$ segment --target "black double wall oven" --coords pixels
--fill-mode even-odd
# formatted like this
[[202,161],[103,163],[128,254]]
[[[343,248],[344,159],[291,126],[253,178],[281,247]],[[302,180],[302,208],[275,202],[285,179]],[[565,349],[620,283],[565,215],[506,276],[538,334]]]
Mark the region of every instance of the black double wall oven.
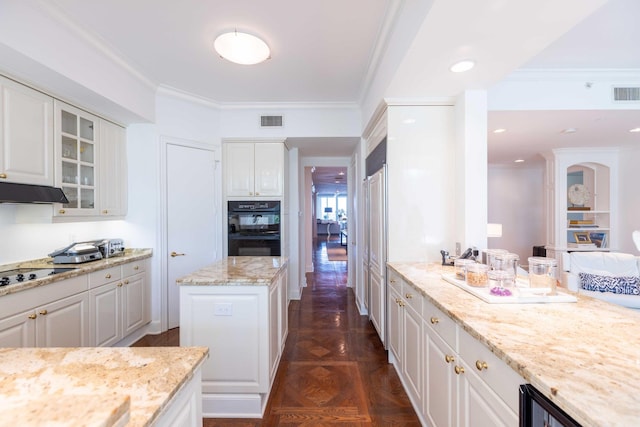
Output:
[[228,256],[281,256],[281,251],[280,202],[281,201],[228,201]]

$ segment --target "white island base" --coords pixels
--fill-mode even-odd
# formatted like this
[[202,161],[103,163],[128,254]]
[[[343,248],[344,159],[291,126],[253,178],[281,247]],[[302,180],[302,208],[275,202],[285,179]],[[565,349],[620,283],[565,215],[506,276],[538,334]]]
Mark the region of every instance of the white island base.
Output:
[[264,257],[238,257],[225,259],[177,281],[180,286],[180,346],[191,346],[195,343],[210,348],[210,357],[202,366],[202,416],[209,418],[262,418],[284,346],[287,334],[286,262],[280,258]]

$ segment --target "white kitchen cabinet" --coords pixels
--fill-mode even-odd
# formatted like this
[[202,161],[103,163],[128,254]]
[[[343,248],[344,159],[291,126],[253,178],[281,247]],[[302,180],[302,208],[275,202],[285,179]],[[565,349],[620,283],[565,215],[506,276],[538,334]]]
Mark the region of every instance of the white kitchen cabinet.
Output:
[[273,279],[271,284],[239,286],[211,285],[188,286],[180,285],[180,346],[207,346],[210,350],[210,358],[204,362],[202,374],[203,409],[205,416],[246,417],[261,417],[277,370],[286,338],[286,328],[283,324],[287,319],[287,305],[282,293],[286,291],[287,268],[283,268]]
[[386,322],[384,318],[386,315],[385,305],[386,300],[385,289],[383,279],[376,270],[370,269],[369,274],[369,283],[370,291],[369,295],[370,299],[369,310],[369,317],[377,332],[383,344],[386,345]]
[[127,185],[126,136],[124,128],[70,105],[55,100],[55,182],[64,192],[70,202],[53,211],[56,218],[73,217],[109,218],[125,216],[127,209]]
[[27,311],[22,312],[0,319],[0,347],[5,348],[35,347],[36,343],[36,334],[35,330],[36,324],[35,320],[36,316],[32,309]]
[[425,390],[423,404],[423,415],[430,425],[437,427],[503,426],[505,427],[518,425],[518,387],[523,380],[519,375],[494,355],[486,347],[457,326],[453,321],[430,303],[425,303],[424,318],[425,380]]
[[88,293],[84,292],[36,308],[35,312],[37,316],[36,323],[36,347],[78,347],[89,346],[90,338],[89,303]]
[[422,322],[422,296],[416,292],[397,275],[389,270],[388,275],[388,348],[391,353],[390,359],[399,374],[406,391],[414,405],[418,407],[422,407],[423,373]]
[[283,195],[284,187],[284,144],[279,142],[268,143],[238,142],[230,142],[223,145],[224,154],[224,174],[226,197],[279,197]]
[[[3,312],[11,314],[0,320],[0,347],[75,347],[88,346],[90,341],[89,318],[89,300],[85,291],[58,299],[53,299],[49,302],[41,303],[52,297],[45,295],[55,293],[50,290],[40,292],[46,296],[42,298],[34,293],[41,290],[37,288],[3,297],[8,299],[2,300]],[[67,295],[67,290],[78,285],[82,286],[82,281],[71,279],[66,283],[60,283],[59,290],[61,295]],[[16,311],[7,311],[13,306]],[[38,304],[27,308],[31,304]]]
[[92,346],[112,346],[150,321],[150,291],[146,271],[145,260],[140,260],[96,272],[89,274],[89,297],[91,304],[91,314]]
[[53,98],[21,84],[0,76],[0,181],[53,186],[54,181],[53,144]]
[[127,167],[126,144],[126,132],[124,128],[113,123],[100,119],[99,159],[100,167],[99,192],[100,200],[99,215],[110,217],[117,216],[124,216],[127,212]]

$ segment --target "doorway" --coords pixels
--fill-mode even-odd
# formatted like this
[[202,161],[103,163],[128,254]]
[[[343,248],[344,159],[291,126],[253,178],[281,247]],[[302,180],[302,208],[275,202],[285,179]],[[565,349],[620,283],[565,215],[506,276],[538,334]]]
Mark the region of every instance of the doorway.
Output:
[[163,138],[163,163],[165,167],[164,216],[164,236],[161,256],[166,278],[166,288],[162,300],[163,313],[161,318],[166,319],[167,330],[179,326],[179,288],[175,284],[176,280],[214,262],[220,253],[220,236],[221,224],[219,202],[220,196],[219,171],[216,171],[216,150],[212,146],[192,141]]

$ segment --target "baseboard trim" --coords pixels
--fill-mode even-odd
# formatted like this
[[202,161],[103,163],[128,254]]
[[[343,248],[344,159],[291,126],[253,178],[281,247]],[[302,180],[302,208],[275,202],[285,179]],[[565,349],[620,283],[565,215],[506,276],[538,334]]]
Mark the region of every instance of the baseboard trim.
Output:
[[204,418],[262,418],[266,405],[268,399],[260,394],[223,394],[203,393],[202,398],[202,412]]

